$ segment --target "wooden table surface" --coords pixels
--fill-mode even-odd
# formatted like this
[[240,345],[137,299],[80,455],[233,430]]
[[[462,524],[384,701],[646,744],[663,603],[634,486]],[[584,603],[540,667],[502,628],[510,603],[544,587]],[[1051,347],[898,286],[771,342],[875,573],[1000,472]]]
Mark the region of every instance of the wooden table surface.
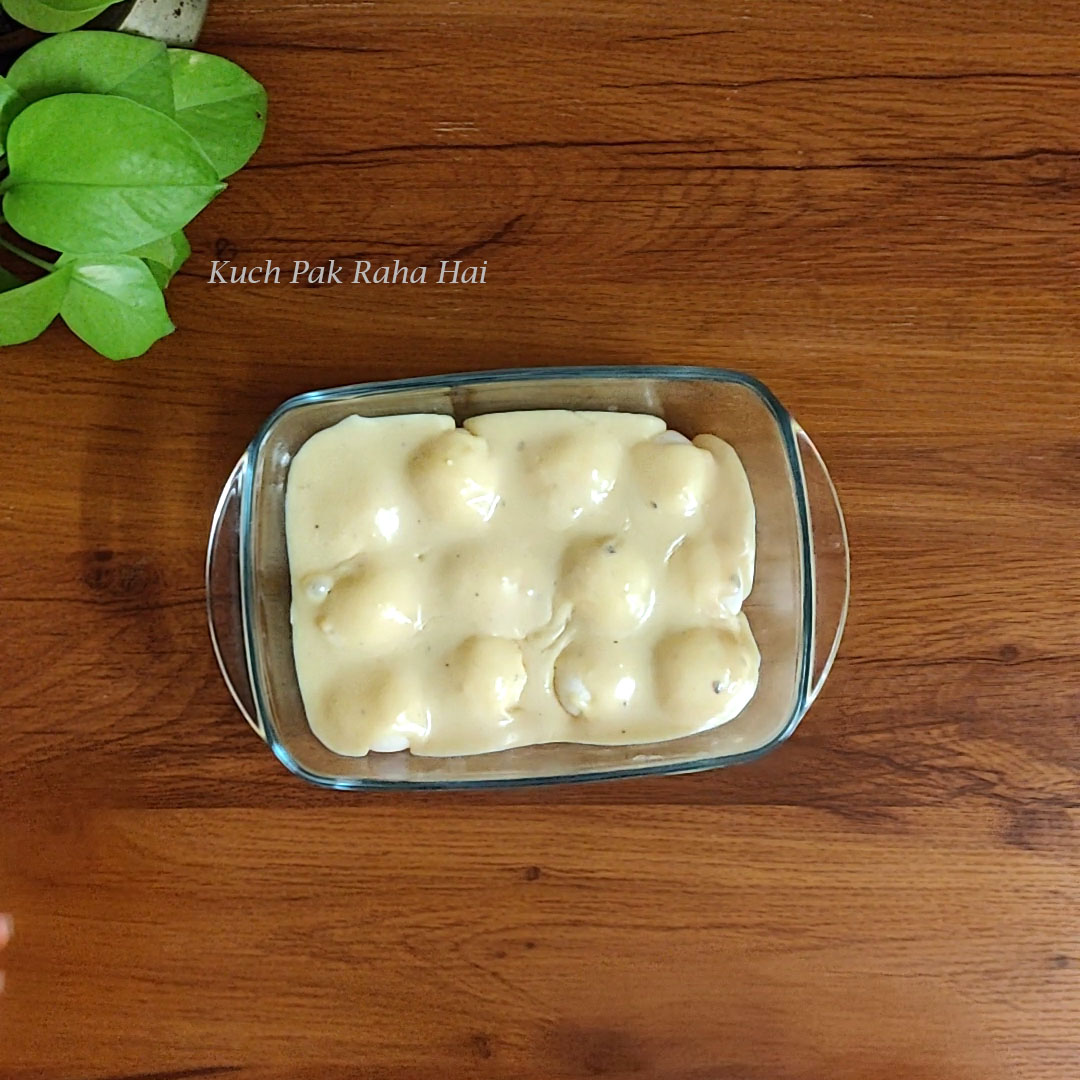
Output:
[[[0,607],[0,907],[16,917],[0,1008],[0,1075],[6,1080],[221,1077],[243,1080],[632,1077],[671,1080],[1074,1080],[1080,1073],[1080,383],[1080,8],[1071,0],[803,0],[683,2],[505,0],[214,0],[203,44],[243,63],[270,88],[272,120],[262,152],[190,230],[196,254],[169,294],[178,332],[141,360],[113,366],[55,328],[34,345],[3,351]],[[201,574],[208,523],[222,481],[265,415],[291,393],[345,382],[493,366],[584,363],[708,363],[745,369],[765,380],[818,440],[845,504],[854,555],[849,631],[825,691],[789,744],[754,766],[685,777],[505,792],[349,795],[312,789],[284,772],[236,713],[210,654]],[[210,263],[371,258],[431,266],[449,256],[488,263],[482,286],[209,285]]]

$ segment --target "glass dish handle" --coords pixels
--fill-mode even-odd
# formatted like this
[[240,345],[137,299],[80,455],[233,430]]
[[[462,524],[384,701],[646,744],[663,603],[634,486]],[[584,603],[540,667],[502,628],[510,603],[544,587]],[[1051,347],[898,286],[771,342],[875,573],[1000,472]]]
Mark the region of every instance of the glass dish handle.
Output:
[[821,456],[807,434],[797,423],[793,423],[796,443],[803,470],[810,521],[813,576],[814,621],[810,679],[807,707],[816,699],[834,662],[842,637],[847,615],[850,587],[850,557],[846,527],[836,490]]
[[265,741],[265,733],[258,718],[251,692],[244,638],[239,569],[239,506],[246,459],[242,458],[234,468],[221,494],[212,520],[206,562],[206,597],[209,631],[213,648],[221,673],[233,699],[252,729]]

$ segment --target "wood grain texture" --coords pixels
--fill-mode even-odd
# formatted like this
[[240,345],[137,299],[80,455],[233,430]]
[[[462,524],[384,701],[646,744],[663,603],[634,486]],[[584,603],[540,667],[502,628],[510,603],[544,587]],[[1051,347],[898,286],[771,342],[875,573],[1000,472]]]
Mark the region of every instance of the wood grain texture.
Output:
[[[246,1080],[643,1077],[672,1080],[1074,1080],[1080,1070],[1080,468],[1080,203],[1080,8],[1068,0],[908,0],[729,2],[422,0],[214,0],[203,44],[244,64],[269,86],[273,112],[265,148],[191,229],[195,256],[169,292],[178,332],[142,361],[110,366],[54,328],[33,346],[3,351],[0,481],[0,696],[5,760],[0,799],[0,907],[17,918],[0,1012],[0,1076],[7,1080],[218,1077]],[[749,370],[767,382],[816,438],[845,502],[854,557],[850,627],[829,684],[791,743],[755,766],[688,777],[503,793],[341,796],[293,781],[245,729],[217,673],[203,626],[202,561],[210,512],[230,467],[269,410],[293,392],[345,382],[479,367],[586,362],[719,364]],[[210,286],[211,261],[394,259],[425,266],[459,252],[489,264],[483,287]]]

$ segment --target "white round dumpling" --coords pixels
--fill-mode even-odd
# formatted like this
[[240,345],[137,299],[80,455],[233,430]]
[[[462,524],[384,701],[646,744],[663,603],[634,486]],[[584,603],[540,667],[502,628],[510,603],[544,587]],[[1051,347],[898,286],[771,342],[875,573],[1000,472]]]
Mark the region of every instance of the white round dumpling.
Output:
[[386,478],[352,477],[331,497],[324,489],[313,490],[310,484],[299,483],[290,487],[287,496],[287,527],[291,560],[297,552],[303,559],[302,570],[336,566],[366,552],[382,550],[398,538],[402,523],[401,490]]
[[440,564],[439,581],[447,599],[446,608],[450,617],[467,629],[519,640],[543,625],[551,618],[550,594],[543,584],[551,579],[552,572],[542,560],[522,547],[507,545],[463,544],[447,551]]
[[358,676],[347,679],[329,692],[315,734],[331,751],[348,756],[362,756],[371,750],[390,752],[405,749],[427,738],[430,726],[430,717],[417,684],[403,673],[387,666],[378,665],[368,669]]
[[602,432],[585,429],[556,436],[540,445],[529,461],[529,475],[543,498],[550,524],[558,529],[567,527],[589,509],[603,503],[615,486],[624,452],[617,439]]
[[631,451],[631,461],[638,488],[649,507],[664,513],[687,517],[696,514],[707,498],[717,470],[716,461],[708,451],[690,443],[680,436],[678,440],[665,438],[678,433],[668,432],[663,436],[636,444]]
[[572,604],[574,621],[581,620],[591,628],[615,636],[631,632],[649,617],[655,601],[653,576],[648,559],[626,538],[612,535],[575,543],[565,553],[558,593]]
[[616,646],[605,639],[586,639],[572,642],[557,657],[554,668],[554,691],[559,704],[569,715],[607,726],[628,722],[631,708],[639,691],[640,674],[632,660],[633,653],[625,647]]
[[317,627],[333,642],[343,647],[381,651],[395,647],[413,635],[421,624],[421,583],[415,570],[405,567],[383,567],[376,564],[367,564],[338,580],[325,595],[315,619]]
[[480,720],[486,721],[502,719],[518,704],[525,687],[526,673],[521,648],[516,641],[494,636],[478,635],[466,639],[453,651],[447,662],[447,679],[451,692],[457,699],[458,707]]
[[490,519],[499,501],[497,462],[491,457],[487,441],[459,427],[444,432],[421,445],[408,462],[409,475],[422,507],[433,517],[440,521],[462,526],[477,525]]
[[760,657],[745,620],[741,617],[727,626],[694,628],[674,633],[661,640],[653,652],[653,672],[657,696],[661,706],[672,713],[672,722],[680,728],[696,730],[732,719],[745,707],[756,687]]
[[739,612],[750,583],[744,580],[741,555],[711,536],[700,535],[688,538],[673,553],[669,562],[669,581],[677,596],[684,599],[688,607],[709,619],[717,619],[733,616]]

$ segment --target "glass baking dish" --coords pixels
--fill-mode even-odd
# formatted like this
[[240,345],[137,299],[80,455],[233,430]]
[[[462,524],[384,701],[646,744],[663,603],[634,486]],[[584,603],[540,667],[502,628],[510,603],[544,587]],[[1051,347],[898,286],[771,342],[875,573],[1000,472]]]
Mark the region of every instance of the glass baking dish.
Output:
[[[836,493],[823,462],[807,435],[761,382],[738,372],[708,368],[643,366],[551,368],[478,372],[355,385],[300,395],[284,403],[267,420],[227,480],[212,521],[206,571],[208,616],[214,651],[231,694],[249,723],[289,770],[314,783],[335,788],[448,787],[506,786],[688,772],[745,762],[769,751],[789,737],[819,692],[836,655],[846,616],[849,587],[849,559],[845,526]],[[426,412],[452,415],[458,422],[481,413],[552,408],[629,411],[655,414],[687,437],[710,431],[731,443],[746,469],[757,510],[757,559],[754,587],[744,607],[761,653],[760,682],[755,696],[739,717],[718,728],[667,742],[636,746],[540,745],[475,756],[427,758],[404,752],[353,758],[335,755],[314,736],[307,723],[294,668],[290,621],[291,597],[284,524],[286,482],[292,457],[309,436],[352,414],[371,416]]]

